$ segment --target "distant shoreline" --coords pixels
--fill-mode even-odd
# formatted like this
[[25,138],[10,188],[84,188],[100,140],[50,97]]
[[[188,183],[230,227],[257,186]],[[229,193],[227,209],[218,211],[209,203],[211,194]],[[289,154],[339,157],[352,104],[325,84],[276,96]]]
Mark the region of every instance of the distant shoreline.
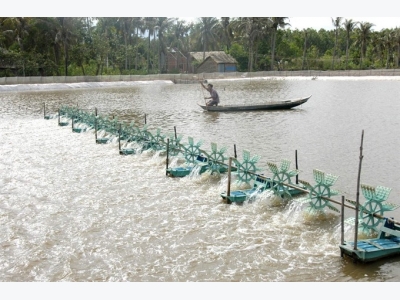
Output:
[[373,70],[356,70],[318,71],[314,70],[292,71],[270,71],[248,72],[205,73],[193,74],[161,74],[139,75],[110,75],[88,76],[51,76],[43,77],[39,76],[33,77],[4,77],[0,78],[0,86],[7,86],[11,89],[12,85],[31,85],[54,84],[79,84],[83,87],[96,87],[96,85],[122,85],[129,85],[128,82],[147,81],[170,81],[173,83],[187,84],[196,83],[200,80],[237,79],[270,78],[301,77],[300,79],[309,79],[314,80],[320,77],[343,77],[344,80],[347,77],[367,77],[374,79],[386,77],[391,77],[393,81],[399,79],[393,77],[400,77],[400,69],[375,69]]

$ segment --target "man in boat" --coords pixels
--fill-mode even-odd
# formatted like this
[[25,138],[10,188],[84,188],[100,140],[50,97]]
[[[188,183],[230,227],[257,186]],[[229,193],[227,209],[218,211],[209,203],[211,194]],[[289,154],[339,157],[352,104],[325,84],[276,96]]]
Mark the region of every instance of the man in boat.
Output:
[[206,88],[202,82],[200,82],[200,83],[204,89],[205,89],[210,93],[210,97],[204,97],[204,99],[212,99],[206,103],[206,106],[218,106],[219,100],[219,96],[217,92],[213,87],[213,85],[209,83]]

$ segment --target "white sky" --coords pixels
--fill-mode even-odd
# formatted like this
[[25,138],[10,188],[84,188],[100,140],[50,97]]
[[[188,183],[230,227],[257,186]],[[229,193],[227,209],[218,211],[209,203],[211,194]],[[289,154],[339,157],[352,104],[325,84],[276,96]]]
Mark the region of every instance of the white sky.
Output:
[[369,22],[374,24],[373,30],[378,31],[384,28],[400,28],[400,17],[398,0],[385,0],[377,2],[340,0],[327,1],[313,0],[287,0],[281,1],[251,0],[225,1],[205,0],[198,2],[183,0],[175,0],[171,1],[161,0],[143,1],[139,0],[131,1],[123,0],[101,1],[92,1],[72,0],[57,2],[53,0],[20,0],[8,2],[0,9],[0,16],[37,17],[58,17],[62,16],[69,17],[79,16],[84,17],[146,17],[155,17],[159,16],[176,17],[183,19],[194,19],[204,16],[254,17],[271,16],[300,16],[298,17],[289,17],[291,28],[296,29],[313,28],[317,30],[323,28],[327,30],[333,29],[331,18],[346,15],[354,15],[362,17],[342,17],[351,20]]
[[[332,18],[337,18],[335,17],[289,17],[288,22],[291,26],[290,27],[292,30],[297,29],[301,30],[307,28],[312,28],[318,30],[322,28],[326,30],[333,30]],[[360,22],[369,22],[375,25],[371,28],[375,31],[379,31],[385,28],[400,28],[400,17],[343,17],[342,20],[349,19]],[[178,17],[182,19],[189,21],[197,21],[197,17]]]

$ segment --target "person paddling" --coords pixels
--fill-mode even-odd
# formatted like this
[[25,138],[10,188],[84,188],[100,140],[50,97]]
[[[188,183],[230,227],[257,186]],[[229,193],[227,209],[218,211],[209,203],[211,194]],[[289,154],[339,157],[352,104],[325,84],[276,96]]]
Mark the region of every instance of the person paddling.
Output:
[[213,85],[209,83],[206,88],[202,82],[200,82],[200,83],[204,89],[205,89],[210,93],[210,97],[204,97],[204,99],[212,99],[206,103],[206,106],[218,106],[219,102],[219,96],[217,92],[213,87]]

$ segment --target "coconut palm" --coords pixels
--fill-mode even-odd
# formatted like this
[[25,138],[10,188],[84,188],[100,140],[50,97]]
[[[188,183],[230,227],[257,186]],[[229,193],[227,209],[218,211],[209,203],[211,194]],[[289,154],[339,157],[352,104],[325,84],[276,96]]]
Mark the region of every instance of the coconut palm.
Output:
[[102,75],[104,62],[107,61],[108,66],[108,57],[111,51],[111,47],[113,32],[115,28],[114,26],[115,22],[114,18],[105,17],[97,18],[97,24],[95,29],[93,33],[93,42],[95,53],[95,58],[97,66],[95,74],[98,75]]
[[23,76],[25,76],[25,70],[24,49],[24,45],[23,41],[26,36],[28,35],[29,24],[29,18],[19,17],[11,17],[9,18],[5,18],[3,22],[4,26],[9,28],[11,29],[7,29],[2,32],[4,36],[16,41],[20,49],[21,55],[22,53],[22,58]]
[[358,22],[355,22],[351,19],[345,19],[343,23],[344,28],[346,32],[346,64],[345,68],[347,71],[348,66],[349,50],[350,40],[350,36],[352,32],[355,28],[357,26]]
[[371,38],[372,28],[375,25],[369,22],[359,22],[359,27],[357,31],[357,38],[356,43],[359,45],[360,49],[360,69],[362,68],[363,62],[366,55],[367,45]]
[[274,70],[275,51],[276,45],[276,39],[278,27],[281,28],[283,28],[288,25],[289,27],[290,25],[290,24],[286,22],[287,17],[272,17],[270,18],[271,22],[271,48],[271,70]]
[[214,17],[201,17],[200,20],[200,25],[201,37],[203,48],[203,60],[205,60],[205,51],[209,51],[209,47],[210,43],[215,41],[216,37],[215,31],[215,27],[218,23],[218,19]]
[[302,70],[304,70],[304,66],[306,57],[307,47],[307,41],[308,33],[307,29],[304,29],[304,40],[303,53],[302,66]]
[[381,32],[374,32],[371,36],[370,43],[372,51],[372,52],[377,58],[379,62],[379,65],[382,66],[384,65],[385,48],[384,37],[384,33],[383,31]]
[[[189,42],[189,32],[192,26],[192,23],[187,23],[186,21],[176,20],[176,22],[173,22],[171,26],[171,30],[172,34],[169,37],[169,42],[170,47],[175,47],[181,52],[185,54],[183,55],[187,55],[190,49]],[[187,59],[186,61],[187,65],[187,70],[189,67],[189,60]],[[178,60],[176,60],[176,69],[178,69]]]
[[257,40],[265,34],[271,22],[269,18],[242,17],[233,20],[231,24],[232,24],[232,28],[234,35],[238,35],[242,37],[247,42],[249,51],[248,67],[248,71],[252,72],[253,68],[253,64],[254,50]]
[[69,76],[68,75],[69,51],[70,45],[76,41],[77,36],[75,31],[77,24],[81,20],[78,18],[62,17],[58,17],[54,19],[56,19],[57,23],[57,32],[55,38],[55,43],[62,43],[64,50],[64,58],[65,76]]
[[150,68],[150,61],[151,47],[150,49],[151,43],[151,37],[154,33],[154,29],[155,25],[154,26],[155,20],[155,18],[153,17],[144,17],[143,19],[144,23],[144,27],[143,28],[146,33],[147,31],[148,39],[148,43],[147,62],[147,72],[149,72]]
[[176,20],[172,18],[163,17],[159,17],[155,19],[155,25],[154,30],[157,36],[158,40],[158,50],[159,70],[161,74],[165,69],[165,58],[167,50],[166,41],[165,36],[167,31],[171,26],[171,24]]
[[333,26],[335,27],[335,39],[334,50],[332,58],[332,70],[334,70],[334,65],[336,54],[338,38],[339,30],[341,25],[342,19],[342,17],[336,17],[335,19],[331,18]]
[[399,67],[400,53],[400,28],[398,28],[396,27],[394,31],[394,43],[396,47],[397,51],[397,56],[395,60],[395,66],[398,67]]
[[129,69],[128,68],[128,46],[130,38],[132,34],[133,28],[133,18],[129,17],[122,17],[117,19],[117,23],[119,31],[123,37],[125,54],[125,70]]
[[388,30],[384,31],[382,40],[383,46],[386,52],[386,69],[388,69],[389,68],[390,58],[393,51],[394,46],[395,42],[395,32],[391,30]]
[[217,23],[215,27],[216,29],[216,35],[217,35],[220,42],[224,47],[227,51],[229,51],[233,37],[232,29],[230,25],[231,24],[230,19],[229,17],[221,17],[218,24]]
[[[139,17],[133,17],[132,23],[133,29],[134,27],[133,31],[135,32],[136,40],[137,43],[139,39],[139,34],[143,35],[145,32],[144,22],[143,18]],[[135,49],[135,70],[139,69],[138,68],[138,64],[139,54],[138,47],[136,44]]]

